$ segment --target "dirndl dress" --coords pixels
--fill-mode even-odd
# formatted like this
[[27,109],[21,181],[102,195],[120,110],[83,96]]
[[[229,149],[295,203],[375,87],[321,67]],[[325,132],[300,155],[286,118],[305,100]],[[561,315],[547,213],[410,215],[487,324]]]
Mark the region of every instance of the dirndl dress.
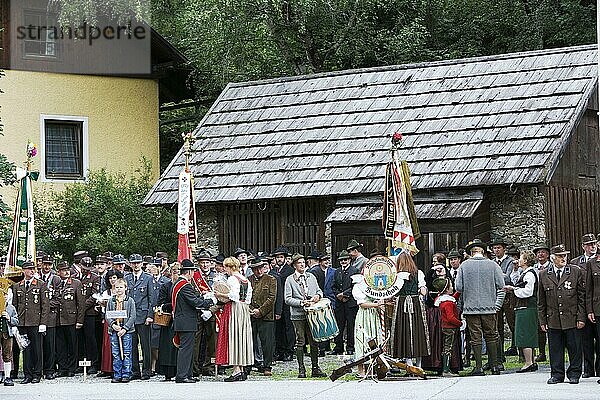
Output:
[[[370,339],[375,339],[378,345],[384,341],[384,336],[382,322],[382,316],[379,308],[362,308],[360,305],[366,302],[376,302],[377,300],[372,298],[367,295],[365,290],[367,286],[362,275],[359,274],[352,277],[354,284],[352,291],[353,296],[359,306],[356,317],[355,324],[355,358],[358,359],[362,357],[370,351],[368,343]],[[356,276],[359,278],[354,278]]]

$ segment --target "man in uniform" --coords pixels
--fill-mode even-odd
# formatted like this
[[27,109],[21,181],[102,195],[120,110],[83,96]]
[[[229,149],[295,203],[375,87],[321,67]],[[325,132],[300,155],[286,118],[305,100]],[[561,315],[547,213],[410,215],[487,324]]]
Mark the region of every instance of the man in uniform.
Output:
[[25,261],[22,266],[24,278],[21,282],[17,283],[12,286],[13,296],[13,304],[17,311],[19,323],[18,326],[19,332],[29,338],[30,344],[23,351],[23,364],[24,378],[21,382],[22,384],[33,383],[39,383],[41,379],[43,362],[42,347],[42,334],[46,333],[48,314],[48,298],[46,293],[47,289],[44,281],[34,278],[35,271],[33,262]]
[[[148,380],[151,375],[150,325],[153,321],[154,313],[154,307],[153,300],[155,297],[153,291],[152,275],[142,271],[143,257],[139,254],[132,254],[129,259],[133,272],[124,276],[127,283],[129,296],[133,298],[136,306],[136,310],[135,333],[133,334],[132,349],[132,379],[137,379]],[[139,345],[142,350],[143,364],[141,374],[140,372]]]
[[[211,360],[215,357],[216,343],[216,319],[213,314],[206,320],[200,316],[198,319],[198,329],[195,335],[194,344],[193,372],[195,376],[199,375],[210,376],[214,376],[214,366]],[[193,278],[192,286],[201,296],[212,290],[214,280],[215,272],[211,270],[212,256],[206,251],[199,253],[197,259],[200,271],[199,272],[201,279],[197,280]],[[195,277],[198,272],[194,272]]]
[[73,258],[73,264],[71,267],[71,273],[70,278],[81,280],[82,271],[81,260],[85,257],[89,257],[89,255],[87,251],[81,250],[83,251],[78,251],[74,253]]
[[539,273],[538,306],[539,322],[542,330],[548,333],[551,376],[547,383],[554,384],[563,382],[565,376],[564,359],[565,347],[569,356],[569,367],[566,372],[570,384],[578,384],[581,374],[582,359],[581,336],[579,330],[584,327],[586,318],[585,308],[585,291],[583,271],[575,265],[568,265],[567,260],[568,252],[562,243],[551,248],[551,259],[554,264]]
[[335,344],[333,354],[338,354],[340,355],[344,353],[344,336],[346,336],[346,354],[350,355],[354,355],[354,331],[355,321],[358,310],[358,305],[352,294],[353,281],[351,277],[356,274],[360,274],[361,270],[351,265],[350,260],[350,256],[347,251],[343,250],[338,255],[340,267],[335,270],[334,277],[333,291],[336,298],[335,318],[339,329],[339,333],[334,340]]
[[56,337],[57,361],[60,377],[73,377],[76,371],[78,355],[77,331],[83,327],[85,315],[85,300],[83,295],[81,282],[77,279],[70,277],[70,267],[66,261],[62,261],[58,265],[57,269],[61,280],[57,293],[59,302]]
[[[153,292],[154,295],[151,303],[157,305],[158,296],[160,287],[170,281],[167,277],[161,274],[162,264],[162,258],[153,258],[147,268],[147,272],[151,274],[152,278]],[[159,356],[160,326],[152,322],[151,327],[151,349],[152,357],[151,374],[155,375],[157,361]]]
[[[583,355],[583,371],[582,378],[587,378],[600,375],[600,343],[597,336],[595,324],[587,322],[581,331]],[[595,234],[589,233],[582,236],[581,244],[584,254],[570,260],[569,264],[578,266],[583,270],[584,276],[584,284],[587,284],[586,273],[588,261],[592,260],[596,260],[597,244]]]
[[278,361],[292,361],[294,354],[295,332],[290,316],[290,307],[284,301],[284,287],[286,279],[294,273],[294,268],[285,260],[289,254],[287,248],[281,246],[274,250],[272,254],[275,260],[275,268],[271,269],[269,274],[279,279],[282,285],[278,287],[278,297],[276,302],[282,304],[282,308],[281,319],[276,317],[275,326],[275,340],[276,344],[275,351],[275,359]]
[[124,256],[120,254],[114,255],[114,256],[112,260],[113,269],[114,269],[120,272],[121,272],[124,276],[130,273],[125,271],[125,267],[126,261]]
[[177,356],[177,366],[176,383],[194,383],[197,381],[193,377],[193,366],[194,336],[198,326],[198,315],[200,310],[205,310],[216,304],[216,300],[210,291],[202,297],[193,288],[190,282],[193,277],[193,272],[196,268],[191,260],[185,258],[181,263],[181,274],[178,279],[173,288],[172,299],[173,311],[173,326],[180,344]]
[[[498,358],[500,361],[498,367],[501,371],[504,370],[503,362],[505,362],[504,343],[504,316],[511,332],[511,340],[514,335],[515,316],[514,311],[515,295],[510,291],[506,293],[503,305],[497,315],[497,326],[499,338],[498,341]],[[513,258],[506,253],[508,243],[504,240],[500,238],[494,241],[490,244],[494,255],[493,259],[500,267],[503,273],[506,285],[512,285],[510,275],[513,270]],[[511,347],[507,350],[506,355],[517,355],[516,348]]]
[[98,314],[96,307],[97,303],[93,295],[99,293],[100,289],[100,277],[92,271],[93,262],[91,258],[87,256],[82,258],[80,262],[81,268],[81,277],[82,293],[85,303],[85,311],[84,324],[81,333],[81,337],[83,346],[79,346],[80,350],[85,351],[78,356],[81,361],[84,357],[92,363],[87,373],[93,374],[97,373],[99,365],[98,349],[96,337],[97,328],[96,325]]
[[45,283],[47,289],[46,294],[49,305],[46,333],[42,338],[43,344],[43,372],[46,380],[51,380],[57,377],[56,365],[56,327],[59,307],[58,290],[61,283],[60,277],[53,272],[52,268],[54,260],[52,256],[47,255],[42,258],[41,278]]
[[350,265],[352,268],[357,269],[361,273],[368,260],[359,250],[363,245],[359,243],[354,239],[349,241],[346,251],[347,251],[349,255],[351,260]]
[[[253,340],[255,351],[255,364],[262,361],[262,365],[258,366],[260,372],[267,376],[272,376],[271,367],[273,359],[274,343],[274,319],[275,303],[277,295],[277,282],[276,278],[267,274],[268,268],[267,264],[262,258],[258,257],[252,261],[251,265],[253,273],[249,280],[252,286],[252,297],[250,306]],[[262,360],[256,359],[258,345],[262,351]]]

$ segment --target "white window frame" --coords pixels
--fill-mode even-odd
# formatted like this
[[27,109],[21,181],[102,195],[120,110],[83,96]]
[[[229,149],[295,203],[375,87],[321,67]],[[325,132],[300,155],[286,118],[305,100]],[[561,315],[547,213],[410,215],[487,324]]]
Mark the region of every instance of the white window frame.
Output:
[[[40,176],[41,182],[68,183],[85,181],[89,173],[89,162],[88,139],[88,117],[84,116],[51,115],[45,114],[40,114]],[[46,177],[45,170],[45,124],[47,120],[53,120],[71,122],[78,122],[82,123],[82,161],[83,177],[70,179]]]

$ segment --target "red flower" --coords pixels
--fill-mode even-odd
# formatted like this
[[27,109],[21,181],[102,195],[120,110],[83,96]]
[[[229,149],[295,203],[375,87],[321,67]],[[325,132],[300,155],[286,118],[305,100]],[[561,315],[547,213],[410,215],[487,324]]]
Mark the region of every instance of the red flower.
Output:
[[401,132],[395,132],[393,135],[393,140],[394,142],[399,141],[401,141],[403,138],[403,136]]

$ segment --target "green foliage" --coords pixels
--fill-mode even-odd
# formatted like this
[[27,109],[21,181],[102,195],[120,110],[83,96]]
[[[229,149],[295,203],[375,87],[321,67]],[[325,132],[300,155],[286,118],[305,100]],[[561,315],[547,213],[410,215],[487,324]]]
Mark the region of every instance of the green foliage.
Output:
[[[12,219],[10,216],[10,209],[5,203],[1,194],[0,195],[0,253],[5,254],[7,250],[12,228]],[[16,177],[14,173],[15,167],[13,163],[9,162],[5,155],[0,153],[0,188],[14,183]],[[3,125],[0,123],[0,136],[3,136]],[[4,76],[4,71],[0,70],[0,78]]]
[[64,191],[52,192],[47,196],[37,196],[34,200],[36,220],[36,240],[40,249],[53,254],[58,253],[68,258],[77,250],[85,249],[96,255],[108,250],[127,255],[132,253],[151,254],[159,250],[175,253],[177,248],[176,215],[173,211],[162,208],[148,208],[141,206],[141,202],[151,187],[151,163],[142,159],[142,166],[133,177],[127,178],[123,173],[111,174],[104,170],[90,172],[86,182],[67,185]]

